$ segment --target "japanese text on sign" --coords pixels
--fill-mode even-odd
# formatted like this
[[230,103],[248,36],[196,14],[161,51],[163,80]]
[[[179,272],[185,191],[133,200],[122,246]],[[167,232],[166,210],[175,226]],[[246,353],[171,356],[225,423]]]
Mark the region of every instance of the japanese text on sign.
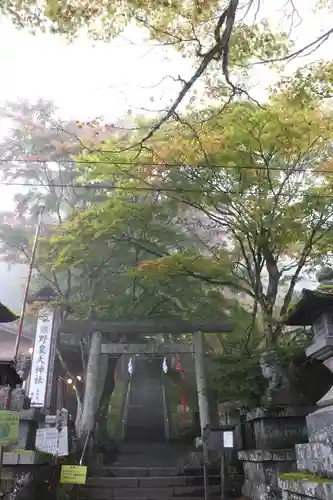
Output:
[[85,484],[86,482],[87,468],[88,467],[84,466],[62,465],[61,470],[60,483],[65,484]]
[[60,457],[68,455],[68,429],[66,426],[59,430],[56,428],[52,428],[38,429],[36,435],[36,439],[35,444],[36,450],[45,452]]
[[29,391],[29,396],[31,399],[31,406],[36,407],[41,407],[45,406],[46,392],[50,360],[50,355],[52,343],[53,323],[54,312],[50,309],[42,309],[39,313],[37,325],[31,371],[31,375]]
[[0,446],[6,446],[9,444],[17,444],[19,437],[19,430],[20,412],[16,411],[0,410]]

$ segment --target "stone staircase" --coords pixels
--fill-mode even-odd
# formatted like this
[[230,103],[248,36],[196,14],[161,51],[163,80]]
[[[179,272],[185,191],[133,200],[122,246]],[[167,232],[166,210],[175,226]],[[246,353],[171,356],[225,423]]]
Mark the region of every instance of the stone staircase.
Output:
[[125,429],[125,441],[154,442],[161,442],[165,441],[165,414],[163,400],[161,378],[161,361],[157,359],[148,360],[137,357],[134,362],[134,371],[131,382]]
[[[90,470],[86,485],[82,488],[80,497],[89,500],[103,500],[107,499],[118,500],[127,500],[131,499],[140,500],[177,500],[204,499],[204,479],[202,470],[194,469],[184,464],[184,449],[172,446],[142,443],[134,445],[125,445],[120,451],[119,457],[115,463],[109,466]],[[213,500],[221,497],[219,469],[211,469],[209,476],[209,498]]]
[[[166,405],[164,405],[161,378],[161,360],[135,357],[128,402],[126,411],[124,440],[119,446],[117,458],[112,464],[88,469],[88,478],[85,486],[80,488],[80,498],[90,500],[177,500],[204,499],[204,480],[202,468],[190,467],[189,457],[190,451],[189,446],[166,442],[165,421]],[[210,470],[209,481],[209,499],[213,500],[221,497],[220,488],[220,469]]]

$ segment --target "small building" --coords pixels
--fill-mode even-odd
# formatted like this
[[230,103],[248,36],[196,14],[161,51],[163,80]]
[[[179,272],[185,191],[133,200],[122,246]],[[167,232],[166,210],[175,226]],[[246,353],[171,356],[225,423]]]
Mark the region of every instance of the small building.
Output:
[[[13,324],[19,317],[4,305],[0,301],[0,359],[9,359],[13,356],[18,328],[17,323]],[[30,339],[24,335],[22,335],[19,352],[22,353],[28,353],[30,348],[32,347],[32,339]]]
[[[9,359],[13,357],[14,350],[16,341],[16,337],[18,328],[18,324],[4,324],[0,323],[0,357],[4,359]],[[21,354],[28,354],[33,347],[33,339],[30,338],[24,335],[23,334],[20,341],[19,352]]]

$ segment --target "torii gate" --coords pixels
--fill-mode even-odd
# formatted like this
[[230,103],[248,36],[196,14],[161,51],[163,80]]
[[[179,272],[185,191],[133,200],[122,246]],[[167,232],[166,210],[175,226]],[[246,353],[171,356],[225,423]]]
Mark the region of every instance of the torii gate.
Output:
[[[102,354],[121,354],[126,352],[137,353],[154,353],[152,346],[148,350],[143,345],[123,344],[113,344],[108,341],[104,342],[103,336],[115,334],[133,337],[142,334],[148,335],[159,334],[181,335],[186,333],[193,335],[193,345],[186,349],[184,344],[172,344],[166,347],[160,346],[155,349],[155,354],[172,354],[188,352],[194,354],[195,368],[201,431],[201,433],[210,422],[204,365],[203,333],[231,332],[232,328],[230,323],[226,321],[186,321],[178,320],[164,320],[156,321],[152,320],[121,322],[107,322],[83,320],[67,320],[60,326],[60,332],[67,333],[75,333],[80,332],[87,335],[91,335],[91,346],[88,363]],[[95,392],[91,381],[86,380],[85,397],[89,398]]]

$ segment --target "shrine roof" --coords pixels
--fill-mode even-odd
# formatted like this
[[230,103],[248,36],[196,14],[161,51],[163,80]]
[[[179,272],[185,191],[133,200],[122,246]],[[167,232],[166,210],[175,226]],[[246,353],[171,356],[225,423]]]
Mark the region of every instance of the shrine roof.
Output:
[[8,385],[13,388],[22,383],[22,381],[15,368],[13,361],[9,360],[0,360],[0,381],[1,385]]
[[325,288],[321,290],[315,290],[303,289],[301,299],[295,304],[291,306],[282,321],[283,324],[293,326],[307,326],[313,324],[320,314],[331,311],[333,312],[333,292],[332,288],[326,289]]
[[28,301],[29,305],[30,304],[34,302],[48,302],[54,300],[55,300],[59,297],[52,287],[47,285],[41,288],[33,294],[29,296]]
[[17,320],[19,317],[3,304],[0,301],[0,323],[9,323]]

